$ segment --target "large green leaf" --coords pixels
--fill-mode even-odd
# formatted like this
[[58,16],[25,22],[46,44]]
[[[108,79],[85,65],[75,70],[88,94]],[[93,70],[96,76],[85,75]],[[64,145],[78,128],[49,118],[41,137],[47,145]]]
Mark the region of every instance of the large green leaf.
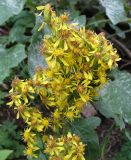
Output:
[[98,126],[99,126],[101,121],[100,120],[99,118],[95,117],[90,117],[86,118],[81,118],[76,120],[72,123],[71,124],[71,131],[77,135],[81,137],[82,141],[86,144],[87,144],[86,149],[86,153],[85,155],[88,160],[98,160],[99,154],[100,153],[99,146],[99,142],[98,137],[94,129]]
[[124,4],[122,0],[99,0],[102,5],[105,9],[106,10],[106,14],[109,18],[113,24],[116,24],[120,22],[125,21],[125,20],[127,17],[126,18],[126,13],[124,9]]
[[13,151],[11,150],[0,150],[0,160],[6,160],[8,157]]
[[113,118],[115,119],[117,124],[122,128],[124,128],[124,122],[131,124],[131,76],[129,73],[120,71],[114,73],[115,75],[115,80],[108,83],[100,92],[100,99],[99,101],[95,103],[96,108],[105,116],[108,118]]
[[21,44],[18,44],[8,49],[6,49],[1,46],[0,47],[0,82],[1,84],[3,80],[8,76],[9,76],[10,72],[10,69],[18,65],[18,63],[19,63],[26,57],[25,50],[25,46]]
[[31,43],[29,48],[28,57],[28,67],[30,75],[33,76],[37,67],[39,67],[44,68],[46,65],[46,63],[43,57],[39,51],[40,44],[44,35],[45,31],[46,30],[41,29],[43,30],[39,31],[38,30],[42,23],[43,18],[41,16],[37,16],[36,19],[36,24],[33,30],[33,34],[31,39]]
[[0,25],[1,25],[5,22],[11,17],[14,15],[16,15],[20,13],[23,8],[25,1],[26,0],[0,0]]

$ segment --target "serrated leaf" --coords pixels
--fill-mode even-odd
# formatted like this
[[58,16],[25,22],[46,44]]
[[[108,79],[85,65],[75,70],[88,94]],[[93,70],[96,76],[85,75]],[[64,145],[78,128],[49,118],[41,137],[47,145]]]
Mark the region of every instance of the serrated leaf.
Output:
[[26,0],[0,0],[0,25],[1,25],[5,22],[11,17],[20,13],[23,8],[25,1]]
[[76,23],[80,26],[78,27],[82,27],[86,25],[86,16],[84,15],[83,15],[76,17],[73,21],[73,23]]
[[123,21],[127,18],[126,15],[125,9],[124,8],[124,4],[122,0],[99,0],[103,7],[105,8],[106,14],[109,18],[113,24],[116,24]]
[[13,151],[11,150],[0,150],[0,160],[6,160],[8,157]]
[[41,16],[37,16],[36,19],[36,24],[33,30],[33,33],[30,46],[29,48],[28,57],[28,67],[30,75],[33,76],[37,67],[45,68],[46,67],[46,63],[43,57],[39,51],[40,43],[42,39],[44,34],[44,30],[38,31],[39,28],[42,23],[43,18]]
[[8,49],[6,49],[1,46],[0,47],[0,82],[1,84],[3,80],[8,76],[9,76],[10,72],[10,69],[16,66],[25,58],[26,58],[25,50],[25,46],[21,44],[18,44]]
[[90,117],[86,118],[81,118],[74,121],[71,125],[71,131],[77,135],[81,137],[82,141],[86,144],[87,144],[86,149],[86,153],[85,157],[86,156],[88,160],[97,160],[99,156],[99,142],[98,137],[94,129],[98,126],[100,125],[101,120],[97,117]]
[[120,71],[117,74],[115,71],[115,77],[116,79],[107,84],[100,92],[100,99],[99,101],[95,103],[96,108],[105,116],[108,118],[114,118],[117,124],[122,128],[124,128],[125,127],[124,122],[131,124],[131,76],[129,73]]

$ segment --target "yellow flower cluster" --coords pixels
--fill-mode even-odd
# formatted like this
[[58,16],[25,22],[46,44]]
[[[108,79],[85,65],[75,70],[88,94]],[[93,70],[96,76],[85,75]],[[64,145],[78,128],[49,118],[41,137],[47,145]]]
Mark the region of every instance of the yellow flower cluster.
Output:
[[27,128],[24,132],[23,137],[25,142],[27,142],[27,149],[25,150],[25,154],[29,156],[37,158],[37,153],[36,155],[35,151],[39,150],[39,147],[36,146],[36,134],[32,132],[31,133],[31,128]]
[[68,133],[67,136],[62,136],[61,138],[57,138],[57,139],[52,136],[49,136],[49,137],[47,141],[46,148],[44,152],[48,155],[49,155],[49,160],[85,160],[84,155],[85,145],[81,142],[79,137],[73,134],[73,135],[70,133]]
[[[41,26],[39,30],[45,25],[50,31],[50,35],[45,35],[41,45],[40,50],[48,65],[45,69],[37,68],[36,72],[33,78],[28,80],[21,80],[17,78],[12,82],[12,89],[10,90],[11,102],[8,103],[9,106],[13,106],[16,111],[17,109],[17,118],[19,118],[19,114],[23,118],[28,127],[24,132],[24,139],[27,143],[27,147],[26,154],[35,157],[36,153],[39,149],[36,144],[36,136],[38,132],[42,137],[50,132],[58,133],[61,129],[61,132],[65,130],[67,123],[73,121],[74,119],[79,117],[84,105],[85,104],[93,99],[93,97],[97,95],[97,89],[107,82],[106,74],[107,70],[111,69],[117,65],[116,62],[120,59],[115,50],[109,41],[105,39],[103,33],[97,34],[89,30],[87,30],[83,27],[81,28],[76,24],[70,22],[67,14],[65,12],[63,15],[57,16],[48,3],[46,6],[42,6],[38,7],[38,10],[42,10],[44,21]],[[71,149],[71,153],[67,155],[72,158],[72,154],[76,157],[78,155],[75,149],[78,147],[73,140],[76,136],[71,136],[71,146],[69,145]],[[67,139],[64,137],[58,140],[60,143],[62,139]],[[63,149],[57,153],[63,154]],[[52,153],[51,157],[57,155],[56,153]],[[83,158],[74,158],[74,160],[80,160]],[[70,139],[68,134],[67,142]],[[49,148],[49,143],[46,147]],[[48,149],[46,151],[48,154]]]

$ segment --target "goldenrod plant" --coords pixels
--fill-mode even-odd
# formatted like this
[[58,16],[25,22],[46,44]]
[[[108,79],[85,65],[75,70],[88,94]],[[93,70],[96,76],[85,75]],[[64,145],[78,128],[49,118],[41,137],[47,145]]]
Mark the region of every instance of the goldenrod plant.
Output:
[[[43,22],[39,29],[40,31],[44,26],[48,27],[50,34],[44,36],[40,47],[40,51],[47,63],[47,68],[37,68],[34,77],[28,80],[22,80],[15,78],[12,83],[12,88],[10,92],[11,101],[7,104],[17,110],[17,118],[22,117],[26,125],[25,130],[23,134],[23,138],[27,145],[25,152],[26,155],[37,158],[39,151],[43,152],[49,160],[85,160],[84,153],[86,144],[82,142],[79,136],[72,133],[68,130],[68,124],[80,117],[83,110],[84,105],[91,101],[98,96],[98,91],[108,80],[107,75],[107,71],[112,69],[117,66],[116,62],[120,60],[116,50],[112,45],[111,42],[106,39],[103,33],[97,34],[90,30],[86,30],[85,27],[79,27],[79,25],[71,22],[67,13],[57,16],[55,12],[49,4],[37,7],[43,17]],[[44,145],[44,151],[37,144],[37,137],[41,138]]]

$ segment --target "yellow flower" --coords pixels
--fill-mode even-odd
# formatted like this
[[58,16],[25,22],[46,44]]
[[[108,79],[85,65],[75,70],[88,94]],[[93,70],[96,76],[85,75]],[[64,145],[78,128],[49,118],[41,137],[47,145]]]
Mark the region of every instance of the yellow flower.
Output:
[[84,104],[83,100],[79,99],[77,100],[75,100],[75,105],[77,109],[81,111],[82,107],[83,109]]
[[67,13],[63,13],[65,14],[60,15],[60,19],[64,22],[68,22],[69,18],[69,15]]
[[35,153],[38,149],[39,151],[39,147],[32,145],[32,143],[29,143],[27,148],[26,149],[24,153],[26,154],[24,155],[29,155],[27,156],[37,158],[38,157],[36,153]]
[[56,109],[53,114],[53,118],[55,119],[59,119],[61,117],[60,113],[61,114],[59,110],[57,109]]
[[50,122],[48,118],[43,118],[42,120],[42,124],[45,129],[46,129],[50,126]]
[[80,140],[80,138],[74,134],[69,133],[65,136],[63,136],[59,138],[54,138],[53,136],[49,136],[49,137],[46,144],[46,148],[44,152],[48,155],[49,155],[49,160],[54,160],[54,158],[62,160],[85,160],[84,156],[85,146]]
[[28,128],[24,130],[23,137],[25,142],[27,142],[34,143],[35,141],[36,133],[35,135],[32,131],[31,133],[31,128]]
[[74,119],[80,117],[78,116],[80,112],[78,112],[80,111],[76,109],[74,105],[73,107],[68,108],[67,112],[65,112],[65,116],[69,121],[73,121]]

